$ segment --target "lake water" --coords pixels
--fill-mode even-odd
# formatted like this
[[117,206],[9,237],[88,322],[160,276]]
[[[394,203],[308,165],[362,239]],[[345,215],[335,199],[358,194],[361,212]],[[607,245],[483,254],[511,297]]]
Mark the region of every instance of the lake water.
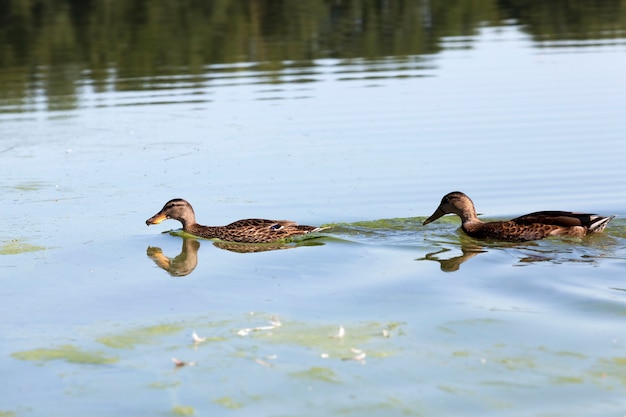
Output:
[[[88,2],[43,2],[39,9],[18,2],[5,7],[0,42],[0,150],[3,227],[0,233],[0,416],[99,415],[316,415],[623,416],[626,412],[626,94],[626,8],[622,2],[580,2],[578,10],[564,3],[428,2],[401,5],[382,2],[253,2],[244,7],[228,0],[193,6],[177,2]],[[601,235],[515,244],[482,243],[462,235],[456,216],[421,226],[445,193],[456,190],[470,194],[483,218],[501,219],[539,210],[569,210],[618,215]],[[144,222],[174,196],[189,200],[201,224],[220,225],[246,217],[285,218],[304,224],[334,226],[316,238],[247,253],[240,247],[164,233],[181,226],[172,220],[147,228]],[[194,344],[193,333],[206,340]]]

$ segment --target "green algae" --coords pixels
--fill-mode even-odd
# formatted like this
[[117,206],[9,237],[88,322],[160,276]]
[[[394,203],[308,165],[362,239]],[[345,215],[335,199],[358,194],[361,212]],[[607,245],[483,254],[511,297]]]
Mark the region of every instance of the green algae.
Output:
[[110,364],[118,362],[118,358],[106,356],[103,352],[97,351],[90,352],[79,349],[72,345],[62,345],[55,348],[40,348],[26,351],[16,352],[10,356],[20,360],[43,362],[58,360],[63,360],[70,363],[85,364],[92,364],[97,365]]
[[[282,325],[272,329],[250,332],[247,336],[263,342],[286,346],[297,346],[311,351],[313,355],[318,356],[326,360],[351,360],[363,363],[369,358],[381,359],[397,355],[399,351],[396,343],[393,342],[394,338],[402,334],[399,322],[384,323],[373,321],[374,322],[349,323],[343,326],[336,326],[324,324],[316,324],[297,322],[287,322]],[[319,373],[316,377],[323,378],[322,370],[318,369]],[[295,374],[294,376],[305,377],[305,374]],[[242,352],[242,356],[248,356],[249,352]],[[308,376],[314,378],[313,373]]]
[[626,385],[626,357],[620,357],[604,358],[600,359],[594,368],[590,373],[594,378],[605,381],[611,380],[616,381],[622,386]]
[[189,406],[184,406],[178,405],[173,407],[171,411],[173,415],[180,416],[191,416],[195,415],[195,410],[193,407]]
[[552,382],[556,384],[581,384],[584,382],[583,378],[578,377],[566,376],[562,376],[558,377],[552,378]]
[[109,335],[97,338],[96,341],[108,347],[118,349],[133,349],[136,345],[143,344],[150,344],[154,342],[154,340],[163,336],[178,333],[187,328],[186,326],[177,324],[162,324],[141,328],[132,329],[118,334]]
[[45,188],[50,186],[50,184],[46,182],[40,181],[26,181],[28,182],[23,182],[15,185],[11,187],[12,189],[20,191],[37,191]]
[[293,372],[289,375],[295,378],[312,380],[330,383],[340,383],[335,372],[330,368],[314,366],[305,371]]
[[426,217],[409,217],[407,218],[400,218],[382,219],[366,221],[358,221],[358,222],[339,224],[342,226],[351,226],[369,229],[405,230],[415,228],[415,225],[420,225]]
[[149,388],[154,389],[168,389],[175,388],[181,385],[181,381],[167,382],[156,381],[148,385]]
[[4,243],[0,246],[0,255],[13,255],[32,252],[42,251],[48,249],[47,247],[38,245],[34,245],[15,239],[11,240],[11,241]]
[[[351,352],[351,348],[367,349],[367,357],[387,357],[395,353],[386,349],[388,339],[383,336],[383,329],[390,331],[397,331],[400,323],[389,323],[371,322],[350,324],[345,326],[313,325],[297,322],[290,322],[269,332],[254,332],[253,337],[274,343],[281,344],[296,345],[316,350],[331,357],[348,358],[355,355]],[[382,342],[382,346],[371,347],[374,341]]]
[[564,357],[569,357],[577,359],[586,359],[587,357],[588,356],[577,352],[565,351],[559,351],[555,353],[557,356]]
[[214,403],[228,409],[237,409],[241,408],[245,405],[244,404],[236,401],[230,397],[226,396],[213,400]]
[[612,360],[613,364],[617,366],[626,366],[626,357],[613,357]]
[[498,363],[504,366],[509,370],[533,369],[537,369],[537,365],[535,361],[532,357],[507,357],[505,358],[498,359],[492,362]]

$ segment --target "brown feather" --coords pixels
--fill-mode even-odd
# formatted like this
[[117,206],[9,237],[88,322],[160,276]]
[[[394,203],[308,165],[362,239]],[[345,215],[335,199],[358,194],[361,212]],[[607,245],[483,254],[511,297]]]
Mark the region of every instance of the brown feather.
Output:
[[198,237],[210,239],[218,239],[231,242],[250,243],[268,243],[298,235],[316,232],[326,229],[312,226],[300,225],[292,221],[284,220],[250,219],[239,220],[224,226],[204,226],[196,223],[195,214],[191,205],[183,199],[174,199],[167,202],[161,211],[146,221],[146,225],[157,224],[166,219],[173,219],[181,222],[184,231]]
[[453,192],[444,196],[438,208],[423,224],[427,224],[446,214],[457,214],[462,220],[462,230],[471,237],[482,239],[491,239],[507,241],[524,241],[537,240],[552,236],[561,236],[582,237],[590,233],[603,231],[606,226],[615,216],[606,217],[593,214],[558,211],[543,211],[527,214],[508,221],[484,222],[478,219],[472,200],[462,192]]

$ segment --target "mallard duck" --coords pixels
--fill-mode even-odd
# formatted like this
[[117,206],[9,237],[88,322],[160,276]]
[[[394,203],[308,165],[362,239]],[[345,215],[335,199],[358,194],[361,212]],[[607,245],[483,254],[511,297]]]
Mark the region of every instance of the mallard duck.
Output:
[[252,243],[268,243],[294,236],[316,232],[326,229],[325,227],[318,227],[299,225],[293,221],[281,220],[251,219],[239,220],[225,226],[204,226],[196,223],[194,209],[185,199],[176,198],[168,201],[160,211],[146,221],[146,225],[158,224],[167,219],[173,219],[181,222],[184,231],[195,236],[210,239],[218,239],[231,242]]
[[451,192],[443,197],[439,206],[433,214],[423,222],[424,226],[449,213],[456,214],[461,218],[462,223],[461,228],[469,236],[480,239],[490,239],[506,241],[524,241],[537,240],[552,236],[559,236],[582,237],[594,232],[602,232],[606,226],[615,216],[608,217],[590,214],[560,211],[543,211],[527,214],[508,221],[483,222],[478,219],[473,202],[468,196],[461,192]]

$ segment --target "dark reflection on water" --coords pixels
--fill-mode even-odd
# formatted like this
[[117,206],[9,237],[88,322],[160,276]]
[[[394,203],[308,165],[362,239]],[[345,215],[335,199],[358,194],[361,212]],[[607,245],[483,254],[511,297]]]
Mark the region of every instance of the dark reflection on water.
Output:
[[462,255],[446,258],[442,255],[453,250],[449,248],[441,248],[441,249],[427,254],[423,257],[415,259],[419,261],[424,260],[439,262],[441,270],[445,272],[454,272],[459,270],[462,263],[467,261],[477,255],[486,252],[481,246],[475,245],[462,245],[461,247]]
[[[201,244],[197,239],[189,237],[183,237],[181,252],[176,256],[172,258],[165,255],[161,248],[149,246],[146,251],[147,256],[154,261],[154,263],[162,269],[168,272],[171,276],[178,277],[189,275],[194,271],[198,264],[198,252]],[[275,243],[259,244],[239,243],[220,241],[214,241],[212,242],[215,247],[232,252],[241,253],[255,253],[279,250],[291,249],[302,246],[320,246],[325,244],[317,239],[320,237],[310,237],[289,243]],[[173,235],[178,235],[174,231]]]
[[[550,238],[538,241],[519,243],[495,242],[481,242],[462,235],[459,242],[443,240],[453,236],[440,236],[434,246],[437,249],[430,251],[425,256],[415,259],[419,261],[435,261],[439,263],[442,271],[447,272],[454,272],[459,270],[462,264],[478,255],[492,251],[504,251],[513,261],[513,266],[523,266],[531,264],[545,262],[554,264],[579,263],[594,264],[599,265],[601,261],[609,258],[620,259],[622,247],[621,240],[608,235],[604,234],[588,236],[582,239],[574,238]],[[461,255],[456,255],[460,249]]]
[[[564,0],[548,1],[502,0],[497,3],[508,18],[513,20],[523,27],[525,32],[529,34],[537,41],[558,41],[613,39],[624,38],[625,33],[624,21],[626,14],[623,1],[618,0],[604,1],[578,1]],[[579,46],[585,46],[582,42]]]
[[443,225],[426,230],[421,225],[424,218],[395,218],[336,225],[332,228],[332,233],[338,241],[360,244],[386,245],[405,248],[412,251],[418,247],[424,254],[414,259],[418,261],[431,261],[438,262],[442,272],[458,272],[464,263],[482,254],[505,254],[505,258],[499,262],[513,266],[526,266],[537,263],[564,264],[584,263],[596,266],[610,259],[620,260],[624,258],[625,237],[622,222],[618,220],[608,226],[603,233],[591,234],[583,238],[553,237],[541,240],[524,242],[505,242],[489,240],[478,240],[465,235],[455,223],[446,220]]
[[[271,0],[248,2],[226,0],[206,2],[188,1],[64,1],[42,0],[35,3],[17,0],[0,3],[0,111],[66,110],[80,107],[80,93],[91,92],[153,90],[177,88],[194,89],[232,82],[252,71],[263,74],[263,83],[315,82],[319,75],[312,69],[328,58],[340,60],[340,64],[353,66],[355,57],[384,64],[405,72],[402,76],[424,76],[431,67],[425,58],[444,49],[471,48],[472,36],[483,26],[519,25],[540,47],[563,46],[595,46],[587,40],[623,39],[626,32],[626,8],[623,1],[472,1],[409,1],[405,2],[296,0],[277,2]],[[377,65],[351,67],[347,72],[367,72],[376,77]],[[406,75],[406,68],[416,70],[418,74]]]

